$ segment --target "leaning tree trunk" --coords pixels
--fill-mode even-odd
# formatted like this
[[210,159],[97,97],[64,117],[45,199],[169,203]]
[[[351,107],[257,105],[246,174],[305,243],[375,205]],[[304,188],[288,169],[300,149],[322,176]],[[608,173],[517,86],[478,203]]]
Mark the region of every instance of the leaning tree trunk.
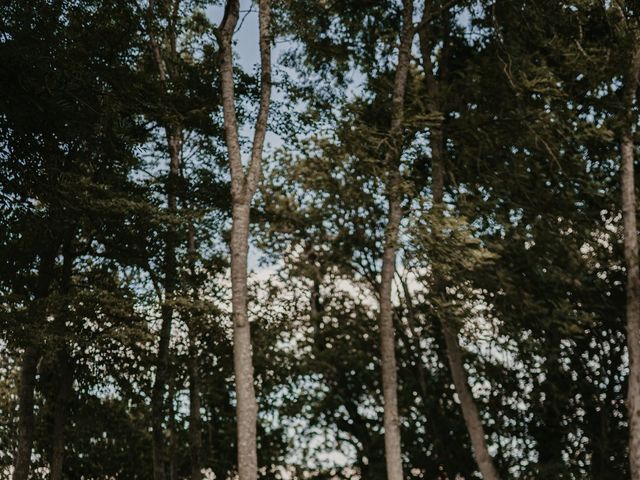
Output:
[[[444,312],[439,312],[439,318],[442,326],[448,361],[455,389],[459,399],[466,427],[471,440],[474,457],[484,480],[499,480],[500,476],[489,453],[482,420],[469,386],[463,360],[462,350],[459,344],[457,328],[444,317]],[[433,205],[440,212],[443,207],[444,161],[444,154],[442,130],[437,127],[432,130],[432,143]],[[445,296],[444,285],[436,285],[436,291]],[[437,272],[435,274],[438,283]]]
[[624,122],[620,146],[622,161],[621,170],[622,204],[624,231],[624,253],[627,273],[626,296],[626,324],[629,361],[629,373],[627,397],[627,403],[629,423],[629,456],[631,480],[640,480],[640,269],[638,261],[638,236],[636,214],[636,201],[634,171],[634,130],[635,116],[633,112],[640,69],[640,49],[637,38],[634,38],[633,52],[625,84],[624,96],[625,108],[623,115]]
[[[34,397],[38,363],[41,353],[36,339],[31,339],[31,343],[26,346],[22,358],[18,405],[19,404],[17,446],[12,480],[28,480],[35,425],[34,406]],[[43,254],[40,263],[38,281],[34,295],[34,304],[48,296],[53,277],[53,271],[55,264],[55,258],[57,254],[57,245]],[[41,311],[38,305],[32,312],[32,321],[38,323],[46,317],[46,311]],[[38,325],[33,325],[35,331]]]
[[457,330],[448,322],[443,320],[443,330],[447,351],[449,365],[456,392],[459,398],[466,427],[471,440],[475,460],[484,480],[499,480],[500,477],[487,448],[483,423],[468,383],[463,361],[462,350],[458,342]]
[[399,166],[403,140],[404,104],[406,86],[410,61],[411,49],[415,30],[413,24],[413,0],[404,0],[403,19],[397,66],[395,74],[392,98],[391,123],[389,133],[389,147],[385,157],[385,167],[389,169],[387,184],[388,213],[383,253],[379,294],[380,309],[379,316],[379,325],[384,411],[384,435],[386,470],[388,480],[402,480],[403,476],[400,422],[397,395],[397,368],[395,354],[395,335],[393,321],[392,287],[395,268],[398,234],[402,217],[402,187]]
[[[466,427],[471,440],[474,457],[479,470],[485,480],[500,480],[499,474],[488,451],[482,420],[469,386],[464,366],[462,351],[458,341],[458,333],[456,327],[444,318],[441,311],[440,319],[447,352],[447,358],[455,389],[459,399]],[[439,80],[433,72],[431,53],[434,40],[429,35],[429,23],[428,19],[431,14],[430,9],[425,8],[419,34],[422,59],[425,72],[425,83],[427,91],[427,103],[431,114],[436,118],[441,115],[441,108],[439,94]],[[437,212],[442,212],[444,205],[443,199],[445,170],[445,151],[444,134],[441,121],[430,127],[430,143],[432,155],[432,184],[433,206]],[[445,295],[444,287],[441,283],[437,270],[434,274],[436,284],[435,289],[439,295]],[[439,67],[440,81],[445,74],[446,66],[443,58]],[[447,31],[445,28],[445,49]]]
[[271,92],[270,37],[270,0],[259,0],[259,39],[261,66],[260,104],[255,126],[251,155],[247,173],[243,167],[235,105],[233,69],[233,34],[239,18],[240,9],[239,0],[227,0],[223,20],[216,33],[220,49],[220,71],[225,137],[231,173],[232,223],[230,245],[231,263],[233,341],[233,351],[236,395],[238,472],[240,480],[255,480],[257,476],[257,442],[256,435],[258,410],[254,386],[251,336],[247,307],[247,266],[250,208],[260,178],[264,141],[266,133]]

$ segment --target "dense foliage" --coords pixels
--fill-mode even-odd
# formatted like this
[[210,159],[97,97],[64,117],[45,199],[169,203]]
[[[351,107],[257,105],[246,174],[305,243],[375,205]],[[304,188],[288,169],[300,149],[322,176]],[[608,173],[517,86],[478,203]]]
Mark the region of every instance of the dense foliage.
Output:
[[[378,322],[384,251],[389,247],[390,204],[400,205],[392,302],[404,477],[429,479],[482,478],[475,425],[502,479],[630,479],[628,410],[629,256],[625,257],[620,140],[635,135],[637,75],[629,74],[640,49],[638,5],[631,1],[567,0],[273,0],[271,4],[274,83],[261,181],[251,208],[249,308],[258,410],[257,448],[260,479],[385,479],[383,378]],[[27,478],[110,479],[237,478],[236,393],[229,248],[234,207],[221,83],[221,20],[234,2],[205,1],[4,0],[0,12],[0,479],[13,477],[21,444],[32,444]],[[258,49],[255,4],[242,1],[235,39],[235,99],[244,156],[251,156],[251,135],[265,81],[252,63]],[[396,103],[403,17],[409,2],[415,10],[401,117]]]

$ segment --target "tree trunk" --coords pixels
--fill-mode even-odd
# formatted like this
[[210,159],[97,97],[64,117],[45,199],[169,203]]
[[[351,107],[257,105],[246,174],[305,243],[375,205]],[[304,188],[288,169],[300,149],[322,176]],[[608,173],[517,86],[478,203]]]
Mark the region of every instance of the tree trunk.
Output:
[[391,299],[393,275],[395,271],[396,245],[400,223],[402,216],[400,200],[392,197],[389,201],[389,210],[384,253],[382,265],[380,291],[380,311],[379,320],[382,378],[384,406],[384,424],[385,456],[387,471],[387,479],[392,480],[403,480],[401,439],[397,395],[397,370],[395,354],[395,337],[393,321],[393,307]]
[[191,480],[201,480],[200,452],[202,447],[201,434],[201,419],[200,380],[198,368],[197,350],[192,326],[189,326],[189,362],[188,366],[189,372],[189,391],[190,399],[189,422],[189,432],[191,471]]
[[[29,471],[34,434],[35,421],[34,414],[34,395],[37,373],[37,367],[40,356],[37,339],[30,338],[31,343],[26,346],[22,358],[19,393],[18,434],[14,470],[12,480],[27,480],[29,476]],[[43,253],[40,263],[38,283],[34,294],[34,303],[48,296],[53,274],[58,245]],[[37,306],[32,313],[33,320],[36,324],[34,330],[38,328],[38,322],[46,317],[46,310],[41,311]]]
[[[162,321],[160,330],[158,351],[156,363],[156,373],[152,390],[152,422],[153,434],[152,438],[153,446],[153,462],[154,480],[164,480],[166,476],[165,468],[166,458],[163,422],[165,416],[164,407],[164,397],[168,377],[171,335],[174,310],[172,303],[177,286],[177,269],[176,250],[178,243],[178,237],[175,226],[168,224],[166,236],[163,285],[165,295],[161,310]],[[168,203],[168,211],[173,215],[177,215],[177,201],[180,172],[181,136],[181,128],[176,125],[166,127],[166,133],[170,156],[170,168],[166,188]]]
[[[51,455],[50,462],[50,480],[61,480],[63,471],[65,436],[65,426],[67,417],[68,403],[72,393],[74,376],[72,360],[65,344],[68,333],[65,323],[69,316],[69,299],[64,299],[64,305],[55,320],[55,333],[62,340],[62,344],[57,346],[56,360],[54,366],[56,370],[55,374],[58,379],[57,392],[54,402]],[[71,293],[72,284],[73,266],[75,259],[74,242],[76,233],[76,229],[72,226],[69,230],[62,246],[63,261],[60,286],[60,292],[63,296],[67,296]]]
[[37,365],[40,355],[36,347],[32,346],[27,346],[23,354],[20,380],[19,399],[18,437],[16,457],[13,475],[13,480],[27,480],[28,476],[34,432],[34,394],[37,371]]
[[175,394],[175,380],[173,377],[169,383],[168,400],[168,413],[169,419],[168,423],[169,443],[169,451],[168,455],[169,465],[169,476],[170,480],[177,480],[178,476],[177,445],[176,424],[174,400]]
[[499,475],[487,448],[483,423],[468,384],[463,362],[462,351],[459,345],[456,330],[449,322],[443,321],[444,336],[447,348],[447,355],[455,389],[459,399],[466,427],[471,440],[475,460],[484,480],[500,480]]
[[[468,383],[463,361],[462,350],[458,342],[456,327],[443,317],[444,312],[440,312],[439,318],[442,325],[449,365],[455,389],[459,399],[466,427],[470,437],[475,460],[484,480],[500,480],[499,474],[488,451],[483,424]],[[444,150],[443,135],[441,127],[435,127],[431,133],[432,148],[433,202],[434,207],[440,211],[443,207],[444,169]],[[435,290],[442,296],[446,295],[444,285],[436,285]],[[439,282],[436,271],[434,273],[435,281]]]
[[257,454],[256,439],[257,405],[254,388],[250,326],[247,314],[247,264],[249,221],[249,206],[235,203],[233,207],[233,221],[231,241],[231,265],[233,322],[235,387],[237,399],[238,468],[241,480],[252,480],[257,478]]
[[250,206],[259,181],[264,141],[266,133],[271,92],[270,37],[270,0],[259,0],[259,36],[261,67],[260,105],[256,121],[248,170],[246,174],[242,162],[235,102],[233,71],[233,34],[239,18],[240,10],[239,0],[227,0],[223,20],[217,32],[220,49],[220,71],[225,137],[230,164],[232,203],[232,224],[230,244],[231,258],[232,308],[233,330],[233,351],[236,395],[238,472],[240,480],[255,480],[257,476],[257,404],[254,386],[251,337],[247,301],[247,264],[250,212]]
[[[459,399],[466,427],[471,440],[474,457],[479,470],[485,480],[499,480],[500,477],[488,450],[482,420],[469,387],[463,360],[462,350],[459,344],[456,328],[440,314],[439,318],[441,323],[447,354],[447,358],[455,389]],[[446,67],[444,59],[439,66],[440,79],[436,78],[431,60],[431,52],[433,39],[429,38],[429,25],[426,20],[430,12],[426,7],[423,16],[423,24],[419,36],[428,98],[427,103],[431,114],[441,113],[439,80],[442,81],[446,71]],[[436,212],[442,212],[444,205],[445,152],[444,133],[441,124],[437,124],[430,128],[430,144],[432,155],[432,185],[433,205]],[[434,271],[435,290],[440,297],[446,295],[445,289],[438,277],[438,272]],[[444,51],[446,48],[448,30],[445,29]]]
[[[155,376],[151,395],[153,470],[154,480],[166,480],[166,453],[163,423],[165,415],[164,398],[169,366],[170,346],[174,309],[172,303],[177,284],[177,268],[176,251],[179,241],[175,226],[171,222],[168,226],[165,243],[164,276],[163,282],[164,298],[161,302],[161,323]],[[170,159],[170,165],[166,188],[168,210],[171,215],[177,215],[177,200],[179,188],[182,141],[182,127],[179,122],[172,120],[165,124],[165,133]],[[151,22],[153,18],[155,2],[150,0],[147,11],[147,27],[151,51],[158,70],[159,78],[165,89],[169,89],[168,81],[174,72],[168,69],[162,54],[160,42],[156,40]],[[172,13],[168,25],[170,54],[175,58],[177,45],[176,30],[180,1],[176,0],[172,5]]]
[[[189,314],[185,320],[188,330],[188,364],[189,386],[189,443],[191,476],[191,480],[201,480],[202,476],[200,461],[200,454],[202,446],[201,419],[200,379],[198,358],[197,335],[197,331],[193,315]],[[193,302],[197,301],[198,295],[195,279],[196,273],[196,258],[197,252],[194,225],[190,223],[188,231],[188,249],[190,273],[193,280],[192,289]]]
[[624,251],[627,273],[626,296],[626,324],[629,361],[629,373],[627,397],[627,403],[629,423],[629,456],[631,480],[640,480],[640,268],[638,262],[638,250],[634,164],[634,129],[635,117],[633,112],[640,69],[640,50],[637,46],[637,37],[633,44],[634,50],[625,82],[624,100],[625,104],[624,123],[620,146],[622,161],[621,169],[622,203],[624,230]]
[[68,405],[73,389],[73,369],[71,361],[67,355],[63,353],[57,363],[59,370],[59,378],[58,393],[55,401],[52,438],[52,449],[50,469],[50,480],[62,480],[65,439],[64,435],[68,409]]
[[401,202],[402,198],[399,164],[402,152],[404,113],[404,100],[410,60],[411,48],[415,31],[413,24],[413,0],[403,0],[403,22],[392,95],[391,122],[389,133],[389,147],[384,160],[389,173],[386,186],[387,192],[388,208],[379,292],[380,311],[379,318],[382,382],[383,390],[385,459],[388,480],[402,480],[403,476],[400,422],[397,395],[397,368],[395,354],[395,335],[393,321],[392,286],[395,269],[397,243],[402,214]]

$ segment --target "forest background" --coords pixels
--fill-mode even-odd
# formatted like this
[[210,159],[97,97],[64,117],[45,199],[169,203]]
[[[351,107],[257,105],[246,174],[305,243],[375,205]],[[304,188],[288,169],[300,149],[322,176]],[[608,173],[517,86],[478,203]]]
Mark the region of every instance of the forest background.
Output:
[[634,170],[640,65],[640,3],[626,0],[266,0],[252,1],[156,0],[2,0],[0,14],[0,479],[333,479],[640,479],[640,291]]

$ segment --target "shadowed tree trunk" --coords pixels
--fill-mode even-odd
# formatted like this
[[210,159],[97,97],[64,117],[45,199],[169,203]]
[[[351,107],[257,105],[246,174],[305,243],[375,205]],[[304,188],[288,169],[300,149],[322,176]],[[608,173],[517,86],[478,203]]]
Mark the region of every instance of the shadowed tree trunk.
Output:
[[385,167],[389,169],[389,176],[386,187],[387,191],[388,210],[383,253],[379,294],[380,309],[379,317],[382,381],[383,389],[385,457],[388,480],[402,480],[403,476],[400,424],[397,395],[397,369],[395,353],[395,335],[393,322],[392,287],[395,268],[398,233],[402,217],[402,208],[401,175],[399,169],[400,158],[402,151],[405,92],[410,61],[411,49],[415,30],[413,24],[413,0],[404,0],[403,21],[392,98],[391,123],[389,133],[389,148],[385,156]]
[[[482,420],[469,386],[463,359],[463,352],[459,344],[457,327],[443,317],[444,313],[439,311],[439,318],[442,326],[447,354],[447,358],[455,389],[459,399],[465,424],[470,437],[475,460],[484,480],[499,480],[500,477],[488,450]],[[422,59],[425,73],[425,81],[427,92],[427,102],[430,112],[434,117],[442,115],[439,84],[446,72],[446,60],[442,51],[439,67],[440,80],[434,75],[431,57],[432,48],[435,40],[429,37],[429,23],[428,19],[431,14],[429,7],[424,9],[419,35]],[[442,119],[430,128],[430,143],[432,158],[432,186],[433,204],[435,211],[441,214],[444,208],[445,148]],[[442,297],[446,296],[445,286],[438,277],[438,272],[434,271],[435,293]],[[445,29],[443,52],[446,50],[448,31]]]
[[[190,315],[186,322],[188,330],[188,363],[189,385],[189,443],[191,476],[191,480],[200,480],[202,477],[200,461],[200,452],[202,448],[200,382],[197,339],[197,331],[193,315]],[[194,224],[190,224],[188,231],[188,250],[190,270],[192,278],[196,276],[195,260],[197,253],[196,248]],[[197,300],[197,293],[194,281],[192,294],[194,301]]]
[[40,354],[38,350],[35,346],[27,346],[24,351],[22,358],[22,363],[20,379],[19,398],[19,409],[18,430],[16,458],[13,475],[13,480],[28,480],[30,460],[34,433],[34,394],[37,371],[37,365]]
[[[165,243],[163,287],[164,291],[164,299],[158,299],[162,302],[161,309],[161,323],[154,381],[151,395],[153,464],[154,480],[166,480],[166,459],[165,437],[163,423],[165,416],[165,392],[168,379],[171,335],[174,310],[172,302],[177,286],[177,266],[176,251],[179,241],[175,225],[169,224],[166,231]],[[165,189],[167,197],[167,209],[172,216],[177,215],[177,200],[179,187],[182,144],[182,125],[173,119],[166,123],[164,128],[169,154],[170,165]],[[171,71],[167,68],[160,45],[154,33],[153,22],[155,0],[149,0],[147,14],[147,27],[150,47],[162,85],[168,92]],[[177,54],[177,45],[176,26],[180,1],[176,1],[171,4],[172,13],[168,23],[168,45],[173,59]]]
[[[38,363],[41,354],[38,345],[38,339],[31,338],[23,353],[20,378],[19,397],[18,427],[17,446],[13,475],[13,480],[28,480],[35,425],[34,410],[34,395]],[[48,296],[53,277],[53,272],[58,245],[45,251],[41,257],[39,268],[38,280],[34,294],[33,310],[30,315],[34,332],[38,327],[38,323],[46,317],[46,309],[39,304],[38,300],[42,300]]]
[[[65,438],[65,428],[68,415],[69,401],[73,391],[74,365],[66,344],[67,332],[66,322],[69,317],[69,299],[64,299],[64,305],[56,320],[56,333],[61,340],[62,345],[58,345],[57,358],[55,364],[55,374],[58,380],[56,397],[54,403],[50,473],[50,480],[61,480],[63,471]],[[67,239],[64,241],[62,250],[63,256],[63,261],[60,290],[63,296],[69,295],[72,287],[73,266],[75,259],[74,244],[75,228],[71,228]]]
[[233,327],[233,351],[236,397],[238,470],[239,480],[255,480],[257,476],[257,405],[254,386],[251,337],[247,309],[247,264],[250,211],[250,206],[259,181],[271,93],[270,0],[259,0],[259,39],[261,72],[260,103],[255,125],[253,141],[248,169],[246,173],[242,161],[235,102],[233,71],[233,34],[239,18],[240,9],[239,0],[227,0],[223,19],[216,33],[220,49],[220,69],[225,137],[231,173],[232,223],[230,244],[231,256],[232,309]]
[[58,392],[55,401],[53,422],[52,449],[50,472],[50,480],[61,480],[63,471],[65,436],[65,427],[68,415],[68,406],[73,390],[73,365],[71,360],[65,352],[60,354],[57,366],[59,370],[58,375]]
[[[485,480],[499,480],[500,477],[488,449],[482,420],[469,386],[463,359],[463,353],[458,341],[457,327],[442,316],[445,312],[439,312],[439,318],[442,325],[448,361],[455,389],[459,399],[466,427],[470,437],[475,460],[482,475]],[[442,129],[434,128],[431,133],[433,142],[439,143],[439,146],[432,145],[433,199],[434,206],[441,211],[443,207],[444,163],[444,150],[442,140]],[[436,286],[439,295],[445,296],[446,292],[442,284]],[[437,278],[436,282],[440,283]]]
[[633,33],[632,53],[626,78],[623,95],[624,105],[622,133],[620,142],[621,158],[622,163],[621,168],[622,206],[624,229],[624,253],[627,273],[626,296],[626,323],[629,370],[627,401],[629,424],[629,461],[632,480],[640,480],[640,268],[638,262],[638,233],[637,229],[634,163],[634,132],[635,116],[633,111],[640,72],[640,50],[638,35]]
[[202,478],[200,462],[200,451],[202,447],[201,436],[201,417],[200,382],[198,368],[197,353],[197,349],[194,336],[190,328],[189,337],[189,362],[188,366],[189,372],[189,392],[190,396],[189,417],[189,432],[191,471],[191,480],[199,480]]

